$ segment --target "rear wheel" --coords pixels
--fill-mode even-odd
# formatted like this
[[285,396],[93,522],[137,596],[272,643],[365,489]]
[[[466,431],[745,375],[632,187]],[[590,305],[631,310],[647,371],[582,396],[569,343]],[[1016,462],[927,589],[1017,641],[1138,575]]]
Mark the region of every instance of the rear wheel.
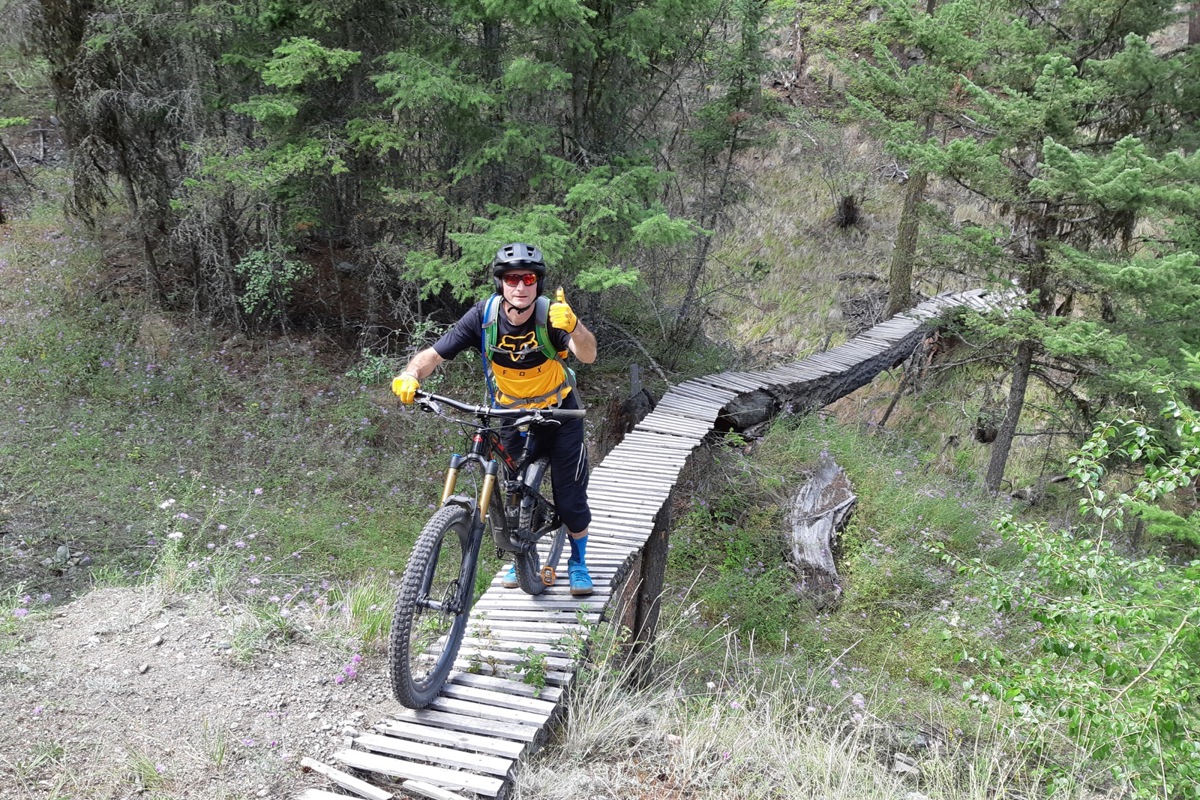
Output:
[[[514,563],[519,584],[522,590],[531,595],[541,594],[548,586],[553,585],[567,534],[565,525],[559,525],[555,530],[546,532],[537,542],[535,547],[514,556]],[[535,488],[545,497],[551,499],[551,483],[548,472],[548,460],[540,459],[527,467],[523,481],[528,485]],[[520,513],[520,528],[535,531],[541,530],[548,522],[545,509],[537,504],[532,498],[523,498]]]
[[394,696],[404,706],[415,709],[424,708],[437,696],[456,658],[465,630],[473,592],[462,592],[462,584],[474,580],[467,563],[470,546],[471,513],[461,506],[447,506],[437,511],[421,532],[409,558],[399,589],[389,639],[390,678]]

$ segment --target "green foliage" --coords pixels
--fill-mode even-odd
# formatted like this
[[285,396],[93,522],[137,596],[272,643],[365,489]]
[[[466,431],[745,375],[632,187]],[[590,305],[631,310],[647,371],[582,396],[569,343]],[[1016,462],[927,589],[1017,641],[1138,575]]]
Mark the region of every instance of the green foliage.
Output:
[[[675,125],[659,119],[662,108],[678,114],[686,128],[689,109],[680,77],[698,63],[748,91],[758,83],[724,64],[734,51],[713,51],[729,9],[716,0],[611,3],[602,13],[588,3],[436,2],[416,13],[405,3],[199,4],[180,11],[164,0],[104,1],[85,24],[83,7],[64,9],[63,25],[47,25],[42,47],[52,63],[71,136],[93,150],[76,161],[76,207],[93,213],[109,198],[106,183],[118,179],[138,217],[162,300],[241,322],[245,299],[230,292],[232,266],[254,251],[296,250],[317,232],[323,242],[374,253],[384,263],[371,292],[412,299],[412,281],[428,296],[473,297],[490,283],[483,268],[496,246],[527,239],[553,254],[564,281],[592,291],[635,285],[647,252],[686,246],[697,230],[663,199],[683,196],[664,136],[683,142]],[[747,36],[738,59],[749,64],[762,39]]]
[[348,377],[367,385],[389,384],[393,377],[397,375],[403,368],[403,363],[397,358],[372,353],[369,349],[364,348],[360,353],[360,360],[346,373]]
[[[1028,379],[1046,375],[1033,364],[1048,363],[1079,376],[1057,387],[1095,400],[1149,390],[1154,378],[1143,366],[1152,363],[1154,372],[1180,373],[1180,350],[1200,347],[1194,319],[1198,310],[1193,287],[1198,241],[1189,234],[1200,207],[1196,157],[1178,140],[1180,119],[1195,103],[1183,85],[1200,78],[1197,61],[1181,51],[1155,50],[1150,39],[1177,17],[1172,3],[1142,0],[1117,6],[1096,0],[1047,7],[1030,16],[1027,4],[1002,0],[949,0],[923,7],[906,2],[888,2],[873,34],[873,58],[843,64],[852,73],[851,104],[900,160],[985,198],[1004,225],[949,230],[955,242],[944,266],[1024,291],[1023,308],[995,315],[981,325],[991,342],[1004,344],[999,357],[1013,366],[1008,402],[984,482],[997,492],[1024,406]],[[1080,429],[1091,427],[1095,406],[1075,405]],[[1171,287],[1160,302],[1144,285]],[[954,252],[969,256],[966,265],[953,259]]]
[[[759,651],[809,662],[854,650],[853,662],[877,680],[932,681],[935,668],[952,674],[956,669],[954,646],[938,635],[937,616],[957,617],[965,629],[992,628],[996,615],[976,603],[956,601],[964,591],[927,547],[935,541],[963,557],[979,557],[989,564],[1010,564],[1014,554],[990,536],[979,536],[981,523],[993,513],[993,506],[942,474],[925,475],[922,467],[931,457],[910,446],[829,421],[809,418],[779,421],[758,445],[752,460],[724,453],[709,470],[713,483],[673,525],[667,577],[674,587],[688,588],[700,622],[724,626],[742,637],[752,637]],[[783,510],[803,482],[803,472],[824,455],[842,465],[859,500],[849,525],[837,538],[840,601],[818,608],[816,596],[782,559],[790,548],[782,533],[787,529]],[[904,672],[911,663],[923,664],[920,676]]]
[[296,284],[309,275],[309,268],[302,262],[290,259],[278,253],[261,250],[254,250],[244,256],[234,267],[234,272],[244,279],[244,287],[238,299],[247,314],[267,316],[274,316],[281,313],[295,288]]
[[[1165,433],[1155,430],[1135,414],[1101,423],[1073,460],[1071,473],[1085,493],[1079,504],[1084,522],[1076,531],[1058,530],[1043,522],[1022,522],[1006,514],[996,524],[1004,537],[1020,544],[1027,553],[1027,567],[1017,575],[989,570],[976,561],[965,568],[968,574],[988,580],[990,597],[1002,611],[1034,620],[1039,627],[1034,649],[1014,657],[992,649],[983,661],[983,674],[968,687],[1011,706],[1023,733],[1053,751],[1054,731],[1061,730],[1134,797],[1200,798],[1200,720],[1195,701],[1200,694],[1200,625],[1194,600],[1200,588],[1200,562],[1177,563],[1158,555],[1132,556],[1121,553],[1113,542],[1128,514],[1160,515],[1184,524],[1185,520],[1162,506],[1169,496],[1200,477],[1200,412],[1177,401],[1167,389],[1159,387],[1163,417],[1171,426]],[[1112,485],[1114,461],[1140,466],[1143,475],[1132,485]],[[1054,782],[1068,784],[1077,778],[1069,771],[1050,767]]]
[[535,696],[539,695],[546,685],[548,665],[547,655],[542,652],[536,652],[534,646],[530,646],[517,651],[523,659],[513,666],[513,672],[521,676],[522,682],[535,688]]
[[266,63],[261,72],[263,82],[269,86],[287,89],[295,88],[313,80],[324,79],[339,79],[354,65],[358,64],[362,57],[362,53],[336,48],[328,48],[311,38],[302,36],[286,40],[275,49],[271,60]]

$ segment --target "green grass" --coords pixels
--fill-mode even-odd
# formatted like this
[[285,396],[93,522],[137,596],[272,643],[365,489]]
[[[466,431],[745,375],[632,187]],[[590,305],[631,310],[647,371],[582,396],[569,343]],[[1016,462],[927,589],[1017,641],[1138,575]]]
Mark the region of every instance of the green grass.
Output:
[[[691,508],[675,525],[669,562],[670,581],[675,598],[686,590],[698,626],[723,625],[743,638],[751,637],[762,655],[805,671],[821,663],[829,687],[868,692],[886,682],[911,704],[943,682],[940,676],[958,670],[955,626],[1001,629],[1000,619],[930,547],[936,542],[963,558],[982,556],[996,563],[1007,563],[1020,556],[1000,543],[989,522],[998,506],[968,485],[922,469],[930,455],[913,443],[813,416],[780,420],[750,458],[735,449],[718,453],[708,481],[693,498]],[[839,537],[839,575],[843,595],[834,606],[818,608],[799,589],[800,578],[783,564],[785,503],[803,481],[803,469],[814,466],[824,452],[844,468],[859,499],[851,522]],[[687,609],[676,604],[667,613],[681,616]]]
[[[0,594],[0,650],[19,645],[25,617],[89,586],[147,585],[167,599],[193,593],[209,594],[232,611],[231,647],[238,661],[251,662],[301,636],[350,652],[382,649],[390,625],[395,586],[412,544],[440,495],[447,456],[464,445],[459,428],[401,407],[383,383],[363,384],[388,372],[376,359],[358,360],[313,338],[268,338],[251,341],[146,308],[136,295],[108,291],[121,274],[110,269],[84,233],[40,211],[3,229],[0,242],[0,408],[11,422],[0,431],[0,518],[16,535],[0,560],[0,585],[15,587]],[[429,386],[466,397],[478,395],[478,364],[457,364]],[[87,558],[78,573],[64,579],[38,563],[64,543]],[[485,585],[500,565],[486,552],[479,581]]]

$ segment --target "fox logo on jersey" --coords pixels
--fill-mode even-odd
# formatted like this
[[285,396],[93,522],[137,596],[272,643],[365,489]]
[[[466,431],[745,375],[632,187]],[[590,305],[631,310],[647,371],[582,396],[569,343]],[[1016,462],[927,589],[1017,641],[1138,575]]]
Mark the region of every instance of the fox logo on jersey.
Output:
[[496,349],[509,355],[514,362],[520,361],[528,354],[540,351],[535,332],[531,331],[521,336],[505,335],[500,338],[496,345]]

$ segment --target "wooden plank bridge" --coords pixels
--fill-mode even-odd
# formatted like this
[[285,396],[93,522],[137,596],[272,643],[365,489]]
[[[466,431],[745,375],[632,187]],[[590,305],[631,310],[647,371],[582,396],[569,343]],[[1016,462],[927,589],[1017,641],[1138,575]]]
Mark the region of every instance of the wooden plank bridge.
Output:
[[[979,290],[939,296],[870,329],[835,348],[791,364],[756,372],[733,371],[692,379],[671,388],[651,412],[604,459],[591,474],[589,496],[593,515],[588,546],[588,561],[596,592],[587,598],[572,598],[565,580],[535,598],[500,585],[500,572],[473,608],[459,658],[440,696],[426,710],[389,709],[390,716],[332,757],[357,775],[305,759],[305,764],[353,795],[378,800],[405,795],[443,800],[505,797],[518,760],[537,746],[566,701],[576,666],[575,658],[594,624],[604,618],[619,618],[635,630],[653,630],[658,606],[639,608],[624,589],[641,581],[642,560],[651,561],[657,539],[660,559],[664,558],[670,501],[676,482],[694,452],[713,431],[742,430],[784,408],[794,411],[820,408],[870,382],[877,374],[905,360],[929,332],[930,320],[955,307],[990,310],[1004,301]],[[539,690],[508,675],[532,654],[544,655],[546,685]],[[330,800],[348,795],[312,787],[299,795],[300,800]],[[558,572],[565,575],[568,552],[565,548]]]

